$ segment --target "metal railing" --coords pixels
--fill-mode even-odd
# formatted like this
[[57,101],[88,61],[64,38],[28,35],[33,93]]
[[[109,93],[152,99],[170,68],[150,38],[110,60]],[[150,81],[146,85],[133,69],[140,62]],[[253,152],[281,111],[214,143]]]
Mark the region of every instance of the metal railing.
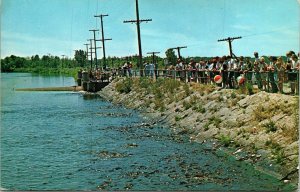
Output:
[[[214,70],[174,70],[176,69],[151,70],[121,69],[114,72],[108,72],[112,78],[119,76],[120,77],[128,76],[126,77],[139,77],[162,78],[171,78],[179,80],[185,82],[192,82],[204,84],[213,84],[220,87],[232,89],[236,89],[247,84],[255,85],[259,89],[268,92],[276,93],[295,94],[299,94],[299,70],[289,71],[244,71],[230,70],[226,71]],[[216,83],[213,78],[217,75],[222,76],[222,83]],[[237,78],[241,76],[243,79],[242,83],[237,82]]]

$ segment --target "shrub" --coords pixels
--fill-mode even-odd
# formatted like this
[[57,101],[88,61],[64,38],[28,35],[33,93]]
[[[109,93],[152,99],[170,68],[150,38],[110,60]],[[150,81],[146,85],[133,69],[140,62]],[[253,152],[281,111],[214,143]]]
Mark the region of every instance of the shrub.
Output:
[[183,106],[185,109],[186,110],[192,107],[191,103],[186,101],[183,101]]
[[205,131],[209,130],[209,128],[210,122],[207,122],[203,127]]
[[276,132],[277,130],[277,128],[274,122],[270,120],[269,122],[263,125],[263,127],[267,128],[266,129],[266,133],[272,132]]
[[172,79],[166,79],[163,81],[163,85],[162,89],[166,91],[164,92],[168,92],[173,93],[179,88],[181,83],[179,81]]
[[213,123],[216,127],[220,127],[219,126],[222,121],[220,118],[213,116],[209,118],[209,122]]
[[285,154],[283,150],[282,149],[278,151],[277,151],[274,153],[273,154],[275,157],[275,162],[282,165],[283,163],[284,165]]
[[236,93],[234,92],[231,93],[231,98],[234,99],[236,98]]
[[274,142],[275,141],[271,139],[267,141],[266,141],[265,145],[270,147],[271,148],[271,152],[274,157],[276,163],[281,164],[281,165],[284,164],[285,154],[283,149],[278,143]]
[[262,104],[258,105],[256,109],[253,110],[254,119],[259,120],[257,121],[261,121],[269,118],[273,116],[273,113],[271,113],[272,110],[271,109],[267,109],[263,106],[261,105]]
[[230,136],[221,135],[221,138],[220,136],[219,141],[224,145],[222,146],[226,147],[230,146],[232,139],[231,140]]
[[189,84],[185,83],[183,87],[185,92],[186,96],[188,96],[192,93],[191,92],[189,88]]
[[155,110],[159,110],[161,112],[165,111],[165,106],[162,100],[160,99],[155,99],[154,101],[155,107],[154,108]]
[[253,89],[253,85],[251,83],[247,82],[246,84],[247,92],[248,90],[248,95],[253,95],[254,93]]
[[149,78],[144,77],[140,77],[139,80],[139,87],[143,88],[147,88],[149,85]]
[[181,117],[176,115],[175,117],[175,121],[180,121],[182,118]]
[[199,104],[194,105],[192,109],[197,112],[203,113],[207,112],[206,111],[202,104],[201,103],[197,103]]
[[116,87],[115,87],[118,92],[122,93],[126,93],[126,94],[130,92],[131,90],[132,84],[132,80],[129,78],[125,78],[127,79],[123,79],[123,80],[118,82],[116,85]]

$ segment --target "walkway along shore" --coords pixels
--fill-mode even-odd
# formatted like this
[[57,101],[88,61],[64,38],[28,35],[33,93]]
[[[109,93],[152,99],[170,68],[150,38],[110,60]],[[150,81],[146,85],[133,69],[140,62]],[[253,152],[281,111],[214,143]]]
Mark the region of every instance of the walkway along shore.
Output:
[[127,107],[140,110],[146,115],[152,118],[154,122],[158,122],[172,128],[175,132],[188,135],[191,142],[210,143],[213,150],[221,149],[235,157],[237,161],[245,161],[253,165],[261,171],[266,172],[282,180],[282,182],[287,182],[298,183],[298,147],[299,141],[298,124],[298,112],[299,98],[296,96],[292,96],[274,93],[267,93],[263,91],[248,96],[242,89],[235,90],[229,89],[225,89],[212,85],[205,85],[191,82],[187,83],[172,79],[158,79],[131,77],[133,78],[119,77],[114,80],[107,86],[97,93],[107,100],[117,104],[121,104]]

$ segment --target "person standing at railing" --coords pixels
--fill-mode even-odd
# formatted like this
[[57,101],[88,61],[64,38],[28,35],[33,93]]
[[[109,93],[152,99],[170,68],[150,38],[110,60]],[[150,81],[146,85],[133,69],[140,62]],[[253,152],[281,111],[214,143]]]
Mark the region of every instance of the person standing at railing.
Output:
[[144,65],[144,72],[146,77],[150,76],[149,75],[149,74],[150,68],[149,70],[150,66],[148,62],[145,62]]
[[292,61],[292,56],[295,55],[296,55],[294,51],[288,51],[286,54],[286,62],[291,61]]
[[[219,67],[219,62],[218,64],[219,60],[219,57],[215,57],[213,60],[213,64],[212,69],[213,73],[212,78],[216,77],[215,76],[220,74]],[[222,84],[217,84],[218,86],[222,86]]]
[[189,63],[188,68],[189,68],[188,71],[189,80],[193,81],[195,79],[196,73],[196,63],[194,59],[192,57]]
[[228,82],[228,67],[226,59],[226,56],[221,59],[222,65],[221,69],[222,83],[222,88],[227,88]]
[[150,63],[149,66],[149,75],[152,79],[154,75],[155,66],[154,63]]
[[246,78],[249,83],[253,84],[255,82],[252,82],[253,72],[252,73],[253,69],[253,65],[251,61],[250,62],[250,58],[246,58],[245,62],[244,63],[245,68],[243,69],[245,74],[246,74]]
[[192,68],[191,63],[188,63],[188,64],[185,71],[186,71],[188,80],[189,83],[191,79]]
[[[299,95],[299,83],[300,79],[299,81],[300,76],[299,78],[300,63],[300,53],[299,51],[298,55],[295,67],[295,70],[293,71],[295,71],[297,75],[296,88],[296,94]],[[297,57],[293,58],[296,59],[296,58]]]
[[178,58],[177,63],[175,68],[176,70],[176,74],[177,72],[176,76],[180,76],[180,79],[183,80],[184,79],[183,66],[184,68],[183,63],[180,58],[179,60]]
[[175,76],[172,75],[175,69],[175,68],[171,63],[167,68],[167,77],[171,77],[171,78]]
[[227,62],[229,74],[228,75],[228,80],[229,88],[232,89],[234,88],[234,76],[235,60],[233,59],[229,56],[227,57],[228,61],[229,62]]
[[278,92],[278,88],[276,83],[278,76],[277,78],[277,74],[275,74],[274,69],[275,71],[275,66],[274,61],[275,63],[275,57],[271,56],[269,58],[270,63],[269,61],[268,70],[267,68],[268,72],[268,79],[271,85],[272,91],[272,93],[274,93]]
[[268,89],[269,91],[269,85],[267,81],[268,79],[268,75],[267,70],[268,66],[266,62],[265,61],[264,57],[262,57],[264,56],[260,57],[259,63],[259,67],[261,75],[261,79],[263,87],[263,90],[267,91]]
[[291,94],[295,94],[295,90],[297,82],[297,73],[296,73],[297,71],[296,66],[298,59],[296,55],[292,55],[290,58],[290,59],[287,63],[287,67],[288,79],[290,83],[291,90]]
[[242,75],[243,75],[244,58],[243,56],[240,56],[236,62],[236,67],[235,72],[236,70],[235,75],[235,81],[237,86],[239,86],[239,83],[237,82],[237,78]]
[[204,60],[200,60],[199,65],[199,82],[202,83],[206,83],[207,77],[205,70],[206,70],[206,64]]
[[277,60],[274,66],[274,73],[277,74],[278,82],[278,88],[281,94],[282,92],[283,94],[283,87],[284,77],[285,69],[283,61],[281,57],[277,58]]
[[262,87],[262,82],[260,70],[259,63],[258,61],[254,61],[254,66],[253,66],[255,73],[255,78],[257,82],[257,85],[259,89],[262,89],[263,85]]
[[122,67],[123,71],[123,76],[127,76],[128,64],[126,61]]
[[207,68],[206,66],[207,70],[208,79],[209,79],[208,83],[212,83],[213,81],[213,77],[214,79],[213,74],[213,70],[212,72],[213,68],[213,65],[212,60],[207,60]]
[[133,66],[132,62],[129,62],[128,67],[128,71],[129,77],[132,77],[132,70]]
[[96,80],[100,80],[100,71],[97,67],[96,72]]

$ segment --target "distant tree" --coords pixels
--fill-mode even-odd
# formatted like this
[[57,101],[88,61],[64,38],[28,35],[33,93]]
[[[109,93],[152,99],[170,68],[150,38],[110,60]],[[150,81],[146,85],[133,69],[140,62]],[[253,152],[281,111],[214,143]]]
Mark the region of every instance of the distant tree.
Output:
[[32,61],[37,62],[35,61],[40,61],[39,55],[34,55],[36,56],[32,56],[31,59]]
[[76,61],[80,67],[84,67],[87,61],[86,60],[87,55],[85,51],[81,50],[76,50],[75,53],[74,57]]
[[165,52],[166,56],[166,57],[168,61],[168,63],[175,64],[176,64],[177,56],[176,58],[175,51],[173,49],[169,49]]

